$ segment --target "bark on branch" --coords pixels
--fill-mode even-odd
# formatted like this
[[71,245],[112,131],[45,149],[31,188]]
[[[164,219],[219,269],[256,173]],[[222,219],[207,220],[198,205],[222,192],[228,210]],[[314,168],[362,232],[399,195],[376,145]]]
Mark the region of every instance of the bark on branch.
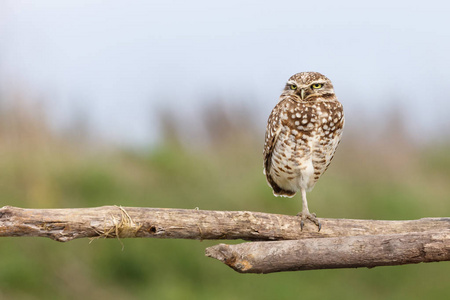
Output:
[[389,266],[425,262],[450,261],[450,229],[444,232],[411,233],[374,236],[361,236],[326,238],[322,239],[316,238],[305,240],[299,240],[268,242],[257,242],[234,245],[220,244],[206,249],[206,255],[221,261],[240,273],[268,273],[275,272],[320,269],[347,268],[385,266]]
[[367,235],[382,235],[403,233],[436,231],[450,229],[450,218],[426,218],[417,220],[397,221],[336,219],[321,218],[322,229],[319,233],[315,224],[307,222],[301,231],[299,217],[293,216],[245,211],[214,211],[190,209],[175,209],[108,206],[89,208],[53,209],[28,209],[6,206],[0,209],[0,237],[22,236],[47,237],[57,241],[64,242],[79,238],[105,237],[110,238],[172,238],[204,240],[209,239],[217,240],[222,239],[230,240],[237,239],[252,241],[285,240],[294,240],[308,238],[318,238]]
[[240,272],[251,272],[264,273],[291,270],[303,270],[312,269],[388,265],[423,262],[450,260],[450,218],[428,218],[416,220],[396,221],[334,219],[321,219],[323,229],[319,232],[314,224],[306,223],[302,232],[299,217],[283,215],[244,211],[213,211],[190,209],[145,208],[108,206],[89,208],[59,209],[26,209],[7,206],[0,208],[0,237],[24,236],[39,237],[47,237],[57,241],[64,242],[79,238],[140,238],[151,237],[156,238],[209,239],[241,239],[251,241],[279,241],[269,242],[246,243],[232,246],[218,245],[207,249],[207,255],[219,259]]

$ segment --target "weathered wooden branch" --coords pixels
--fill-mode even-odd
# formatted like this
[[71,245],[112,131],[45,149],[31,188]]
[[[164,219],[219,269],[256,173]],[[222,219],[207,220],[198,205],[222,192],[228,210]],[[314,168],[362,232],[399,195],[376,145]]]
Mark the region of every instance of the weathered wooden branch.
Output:
[[57,241],[64,242],[79,238],[105,237],[110,238],[143,238],[150,237],[154,238],[205,239],[240,239],[252,241],[277,240],[294,240],[306,238],[318,238],[367,235],[383,235],[401,233],[415,233],[444,230],[450,228],[450,218],[429,218],[407,221],[352,220],[348,219],[329,219],[321,218],[322,229],[319,233],[315,224],[307,222],[301,231],[299,217],[293,216],[244,211],[214,211],[190,209],[175,209],[108,206],[89,208],[53,209],[28,209],[6,206],[0,209],[0,237],[22,236],[47,237]]
[[302,232],[299,217],[283,215],[244,211],[213,211],[190,209],[145,208],[108,206],[89,208],[59,209],[26,209],[7,206],[0,208],[0,237],[24,236],[39,237],[47,237],[57,241],[64,242],[79,238],[140,238],[151,237],[156,238],[209,239],[241,239],[251,241],[279,241],[248,243],[233,246],[219,245],[207,249],[207,255],[218,259],[240,272],[249,272],[264,273],[291,270],[297,270],[388,265],[423,262],[450,260],[450,218],[428,218],[416,220],[395,221],[333,219],[321,219],[322,229],[319,233],[315,225],[306,222]]
[[242,273],[269,273],[274,272],[321,269],[387,266],[426,262],[446,261],[450,260],[450,229],[443,232],[409,233],[401,234],[336,237],[332,238],[283,241],[242,243],[237,245],[230,245],[220,244],[206,249],[206,255],[221,261],[235,270]]

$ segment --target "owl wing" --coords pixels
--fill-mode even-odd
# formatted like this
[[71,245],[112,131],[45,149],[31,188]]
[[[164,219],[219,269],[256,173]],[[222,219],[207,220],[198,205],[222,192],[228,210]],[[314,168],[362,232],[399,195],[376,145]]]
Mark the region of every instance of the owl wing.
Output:
[[272,111],[269,117],[265,137],[265,142],[263,154],[264,158],[264,172],[268,184],[273,190],[274,196],[279,196],[292,197],[297,192],[283,189],[277,184],[271,174],[272,162],[272,156],[279,137],[281,131],[283,126],[284,126],[282,116],[286,109],[286,103],[280,102]]
[[264,173],[268,179],[271,167],[273,150],[276,144],[282,126],[280,120],[281,105],[280,107],[279,103],[272,111],[268,119],[265,135],[265,142],[263,154],[264,158]]
[[321,149],[321,151],[314,151],[314,159],[315,177],[317,181],[320,176],[327,170],[330,163],[334,156],[336,150],[340,142],[342,135],[345,121],[344,117],[343,108],[340,103],[335,103],[333,109],[330,113],[329,122],[333,122],[333,124],[327,123],[320,125],[322,126],[327,125],[328,127],[324,128],[326,135],[319,137],[319,141],[316,146],[316,149]]

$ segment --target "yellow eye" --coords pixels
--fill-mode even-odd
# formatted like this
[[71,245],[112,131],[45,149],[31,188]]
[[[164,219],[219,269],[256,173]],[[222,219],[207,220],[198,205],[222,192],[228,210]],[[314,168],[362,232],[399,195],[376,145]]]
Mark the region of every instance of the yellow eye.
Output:
[[319,83],[315,83],[317,84],[313,84],[312,87],[314,89],[319,89],[323,87],[323,84]]
[[296,90],[297,88],[297,86],[293,84],[294,85],[292,85],[289,87],[293,90]]

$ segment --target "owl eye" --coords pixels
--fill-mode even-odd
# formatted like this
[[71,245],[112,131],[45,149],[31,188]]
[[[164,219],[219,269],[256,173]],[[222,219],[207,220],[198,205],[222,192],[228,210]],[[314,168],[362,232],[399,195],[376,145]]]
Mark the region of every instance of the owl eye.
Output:
[[319,83],[315,83],[317,84],[313,84],[311,87],[314,89],[319,89],[323,87],[323,84]]
[[290,89],[295,90],[297,89],[297,86],[294,84],[290,86]]

